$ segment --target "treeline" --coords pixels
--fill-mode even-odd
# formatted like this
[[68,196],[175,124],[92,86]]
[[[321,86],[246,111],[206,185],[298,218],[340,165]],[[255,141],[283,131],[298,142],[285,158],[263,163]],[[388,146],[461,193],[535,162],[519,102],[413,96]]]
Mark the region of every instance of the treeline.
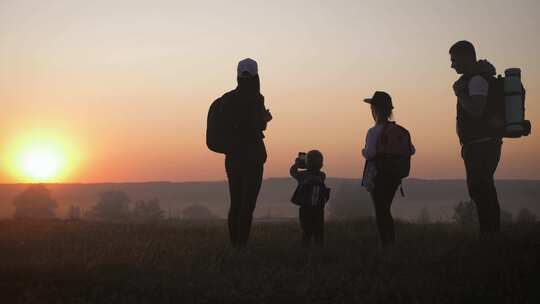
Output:
[[[115,190],[101,192],[95,204],[90,208],[84,209],[76,205],[71,205],[64,216],[57,215],[58,204],[47,187],[42,184],[33,184],[17,195],[13,200],[15,208],[14,219],[50,219],[63,218],[74,220],[135,221],[145,222],[162,220],[168,218],[176,218],[194,220],[204,220],[220,218],[211,212],[207,207],[201,204],[191,204],[180,210],[165,210],[161,207],[159,199],[139,200],[133,200],[126,192]],[[356,188],[344,182],[337,190],[335,195],[328,207],[329,218],[333,220],[351,219],[372,216],[373,212],[370,205],[360,201]],[[476,225],[478,220],[476,207],[473,201],[463,201],[456,204],[453,209],[452,222],[463,225]],[[538,221],[538,216],[526,208],[523,208],[515,214],[503,209],[501,211],[501,223],[507,223],[517,222],[522,223],[529,223]],[[428,208],[424,207],[419,213],[415,222],[421,224],[426,224],[440,221],[440,219],[433,219]]]
[[[94,206],[86,210],[76,205],[70,205],[67,213],[64,218],[72,220],[79,220],[83,219],[92,220],[121,221],[140,221],[144,222],[161,220],[168,218],[199,219],[199,220],[216,218],[207,207],[197,204],[192,204],[186,207],[179,213],[165,212],[160,205],[159,199],[141,200],[132,200],[127,193],[123,191],[112,190],[101,192],[97,201]],[[13,203],[15,207],[14,219],[55,219],[59,217],[56,211],[58,206],[57,201],[53,198],[49,189],[44,184],[34,184],[15,196]]]

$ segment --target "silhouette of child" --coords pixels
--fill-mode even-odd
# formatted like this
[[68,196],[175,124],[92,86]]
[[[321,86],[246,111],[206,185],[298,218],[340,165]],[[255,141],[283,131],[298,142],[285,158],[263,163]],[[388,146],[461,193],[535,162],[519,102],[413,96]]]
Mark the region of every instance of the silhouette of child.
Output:
[[328,201],[330,189],[326,188],[325,183],[326,174],[321,170],[323,166],[323,154],[315,149],[307,153],[305,164],[306,170],[299,171],[301,161],[298,157],[290,169],[290,175],[298,181],[298,185],[293,195],[292,202],[300,206],[299,211],[299,219],[302,230],[302,245],[308,247],[313,241],[318,245],[322,246],[324,237],[324,204]]
[[[362,152],[362,154],[366,160],[366,164],[362,181],[362,185],[370,192],[374,205],[377,225],[382,244],[385,246],[394,242],[395,240],[394,222],[391,213],[391,207],[394,197],[396,191],[401,184],[402,176],[395,174],[392,170],[388,170],[388,166],[378,166],[378,164],[385,164],[385,159],[381,159],[384,149],[389,143],[383,144],[382,138],[388,139],[388,130],[393,130],[389,128],[398,128],[396,122],[390,121],[393,111],[393,106],[391,97],[387,92],[378,91],[374,93],[373,97],[364,99],[365,102],[371,105],[371,110],[375,125],[368,130],[366,137],[366,145]],[[409,139],[406,153],[412,155],[415,153],[415,149]]]

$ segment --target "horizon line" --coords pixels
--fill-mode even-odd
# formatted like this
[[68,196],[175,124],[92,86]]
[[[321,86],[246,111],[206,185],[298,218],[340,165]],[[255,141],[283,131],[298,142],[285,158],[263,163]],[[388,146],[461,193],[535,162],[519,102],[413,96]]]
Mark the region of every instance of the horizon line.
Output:
[[[179,181],[156,180],[140,181],[115,181],[93,182],[16,182],[0,183],[0,185],[26,185],[35,184],[58,185],[87,185],[110,184],[153,184],[162,183],[177,184],[200,183],[226,183],[227,179],[222,179],[220,180],[201,180]],[[424,178],[411,177],[403,179],[405,180],[432,181],[465,181],[465,178]],[[540,179],[526,178],[499,178],[494,181],[540,181]],[[361,180],[361,178],[345,177],[335,177],[331,176],[326,179],[355,180]],[[285,175],[284,177],[267,177],[262,180],[283,179],[292,179]]]

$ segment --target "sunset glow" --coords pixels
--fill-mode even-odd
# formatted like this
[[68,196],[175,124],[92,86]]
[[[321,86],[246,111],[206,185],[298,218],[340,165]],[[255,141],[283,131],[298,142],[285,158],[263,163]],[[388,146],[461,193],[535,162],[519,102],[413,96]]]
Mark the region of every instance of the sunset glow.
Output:
[[[533,122],[532,136],[518,139],[505,139],[497,179],[540,179],[540,136],[535,127],[540,118],[540,64],[537,54],[540,47],[539,1],[493,1],[488,5],[466,1],[374,1],[265,1],[91,1],[72,0],[46,1],[0,1],[0,184],[41,179],[68,182],[183,181],[226,179],[222,156],[209,151],[205,144],[206,117],[210,103],[236,86],[236,64],[246,56],[258,61],[264,100],[274,118],[264,134],[268,155],[264,178],[288,176],[288,169],[298,152],[316,148],[325,154],[325,170],[329,176],[360,178],[364,163],[361,153],[366,132],[374,124],[370,109],[361,101],[377,90],[387,91],[393,97],[396,121],[410,130],[417,152],[413,159],[412,177],[433,179],[463,179],[464,171],[455,126],[456,99],[451,88],[458,75],[450,68],[449,47],[456,41],[466,39],[475,43],[479,58],[485,58],[495,65],[499,74],[512,67],[521,68],[523,82],[527,91],[526,118]],[[80,162],[81,153],[88,157]]]

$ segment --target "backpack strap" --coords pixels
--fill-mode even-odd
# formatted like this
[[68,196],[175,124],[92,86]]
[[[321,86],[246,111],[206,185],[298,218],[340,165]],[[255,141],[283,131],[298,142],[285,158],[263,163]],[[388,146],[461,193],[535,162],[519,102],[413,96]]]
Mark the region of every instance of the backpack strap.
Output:
[[[383,128],[379,137],[379,140],[384,151],[385,147],[386,149],[386,145],[388,130],[390,129],[389,126],[391,124],[395,125],[395,123],[393,122],[388,122],[384,124]],[[381,152],[382,151],[377,151],[377,153]]]
[[408,137],[408,142],[410,155],[413,155],[413,149],[412,140],[409,130],[408,130],[404,127],[400,125],[396,125],[399,127],[403,130],[404,130]]

